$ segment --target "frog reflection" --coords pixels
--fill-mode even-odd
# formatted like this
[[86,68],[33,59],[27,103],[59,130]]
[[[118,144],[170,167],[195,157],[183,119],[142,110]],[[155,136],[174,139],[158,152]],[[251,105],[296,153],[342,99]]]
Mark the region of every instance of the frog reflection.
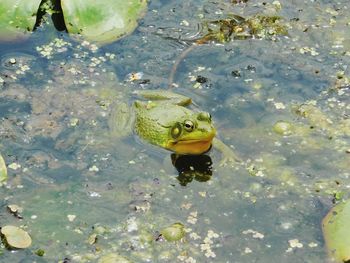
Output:
[[211,157],[205,154],[199,155],[185,155],[171,154],[172,163],[179,173],[177,178],[181,186],[185,186],[189,183],[193,181],[193,179],[199,182],[205,182],[211,179],[212,173],[212,162]]

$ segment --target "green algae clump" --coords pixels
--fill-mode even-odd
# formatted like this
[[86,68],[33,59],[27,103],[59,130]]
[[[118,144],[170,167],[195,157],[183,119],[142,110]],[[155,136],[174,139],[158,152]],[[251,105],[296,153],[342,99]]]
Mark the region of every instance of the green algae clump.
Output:
[[273,131],[278,134],[283,135],[288,135],[292,134],[293,128],[291,123],[284,121],[278,121],[274,124],[273,129]]
[[160,232],[163,237],[168,241],[178,241],[182,239],[185,236],[184,225],[180,223],[175,223],[171,225],[162,229]]

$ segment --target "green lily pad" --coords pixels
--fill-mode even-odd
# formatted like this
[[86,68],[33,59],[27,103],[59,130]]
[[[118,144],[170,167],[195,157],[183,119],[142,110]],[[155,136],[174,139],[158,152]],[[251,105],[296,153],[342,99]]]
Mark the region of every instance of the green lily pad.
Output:
[[4,236],[8,245],[11,247],[16,248],[26,248],[30,246],[32,242],[31,238],[27,232],[15,226],[8,225],[1,228],[1,232]]
[[92,0],[61,0],[61,5],[63,13],[65,24],[69,33],[78,34],[82,35],[85,39],[103,44],[114,41],[132,32],[136,28],[138,19],[144,15],[147,7],[147,0],[102,0],[98,1]]
[[346,202],[338,204],[338,205],[332,208],[323,220],[322,225],[324,237],[329,255],[336,262],[350,262],[350,200],[347,200]]
[[33,30],[36,22],[36,17],[37,13],[41,0],[0,0],[0,37],[2,41],[9,41],[25,37],[28,32]]
[[7,181],[7,168],[4,160],[1,154],[0,155],[0,186]]

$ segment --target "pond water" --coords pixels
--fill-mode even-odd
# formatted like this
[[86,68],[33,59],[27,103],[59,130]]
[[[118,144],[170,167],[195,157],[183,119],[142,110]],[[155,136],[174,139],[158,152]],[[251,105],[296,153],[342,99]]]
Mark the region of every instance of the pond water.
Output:
[[[331,1],[324,0],[236,1],[183,1],[151,0],[146,15],[135,32],[107,46],[99,47],[90,43],[75,40],[65,33],[56,31],[50,21],[22,42],[0,44],[0,137],[1,153],[8,167],[8,182],[0,191],[0,224],[22,226],[32,237],[32,246],[26,249],[10,251],[1,245],[0,262],[109,262],[106,256],[122,256],[126,262],[326,262],[327,254],[324,248],[321,225],[322,218],[336,202],[349,197],[350,177],[350,90],[348,66],[350,62],[350,5],[347,0]],[[199,158],[177,159],[179,172],[172,164],[171,153],[142,141],[136,135],[110,136],[109,122],[113,105],[124,102],[131,104],[134,99],[132,91],[142,89],[167,89],[173,64],[205,29],[205,22],[228,18],[232,14],[250,18],[256,14],[272,15],[277,14],[288,31],[287,35],[269,34],[259,37],[232,40],[219,43],[212,41],[194,46],[180,62],[174,76],[172,91],[191,97],[196,104],[192,107],[210,112],[218,132],[218,137],[242,159],[242,163],[220,166],[223,155],[215,148]],[[182,241],[168,242],[159,237],[161,230],[177,222],[184,225],[186,233]],[[20,219],[7,211],[11,203],[24,208]],[[46,253],[38,257],[38,249]],[[135,80],[129,76],[137,72]]]

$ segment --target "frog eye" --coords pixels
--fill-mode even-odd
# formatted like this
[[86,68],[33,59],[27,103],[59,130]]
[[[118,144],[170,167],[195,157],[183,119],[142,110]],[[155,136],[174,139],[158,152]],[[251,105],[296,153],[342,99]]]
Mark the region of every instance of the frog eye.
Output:
[[194,123],[192,121],[188,120],[187,119],[184,123],[184,127],[186,131],[190,132],[193,131],[194,127]]
[[211,121],[211,115],[207,112],[200,112],[197,117],[198,120],[202,121],[206,121],[210,123]]
[[176,123],[172,128],[171,131],[171,135],[173,139],[176,139],[180,136],[182,131],[182,127],[180,123]]

